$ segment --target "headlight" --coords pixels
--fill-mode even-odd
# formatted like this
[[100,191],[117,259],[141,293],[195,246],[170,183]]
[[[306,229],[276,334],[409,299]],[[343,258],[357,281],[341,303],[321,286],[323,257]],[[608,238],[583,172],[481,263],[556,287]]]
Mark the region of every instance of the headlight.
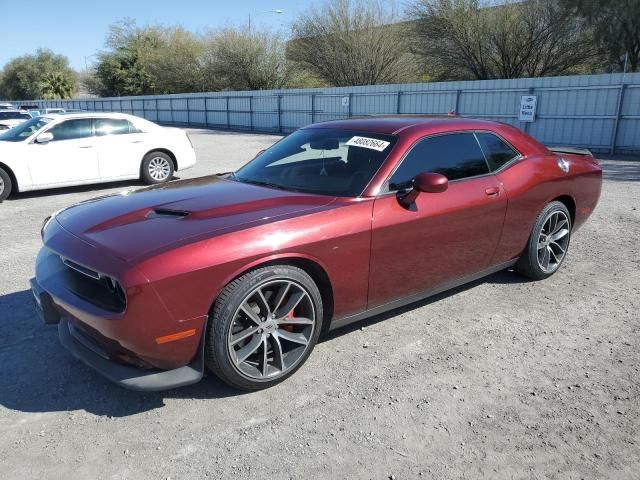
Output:
[[118,281],[110,277],[106,277],[107,285],[110,291],[118,297],[121,302],[126,303],[125,295],[124,290]]
[[44,241],[44,235],[46,231],[47,227],[48,227],[52,220],[54,220],[59,213],[60,213],[67,208],[62,208],[54,212],[49,216],[44,219],[41,229],[41,237]]
[[44,235],[47,227],[53,218],[54,218],[55,214],[52,214],[44,219],[41,229],[41,237],[44,242]]

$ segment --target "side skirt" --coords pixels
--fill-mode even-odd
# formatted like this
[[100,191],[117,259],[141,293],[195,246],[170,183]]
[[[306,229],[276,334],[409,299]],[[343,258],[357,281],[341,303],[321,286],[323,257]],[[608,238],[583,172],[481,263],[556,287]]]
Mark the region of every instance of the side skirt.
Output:
[[451,289],[474,281],[502,270],[509,268],[517,263],[517,259],[515,259],[483,270],[477,273],[455,279],[438,286],[416,294],[386,303],[368,310],[332,321],[329,330],[333,330],[361,320],[367,318],[398,308],[408,305]]

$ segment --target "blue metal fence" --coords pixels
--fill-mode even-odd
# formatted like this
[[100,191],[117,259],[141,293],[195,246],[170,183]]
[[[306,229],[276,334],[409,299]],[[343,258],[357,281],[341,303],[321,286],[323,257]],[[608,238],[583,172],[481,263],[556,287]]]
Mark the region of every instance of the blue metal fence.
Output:
[[[587,147],[599,152],[640,152],[640,73],[520,79],[388,85],[311,89],[223,92],[49,101],[41,100],[33,102],[43,107],[62,107],[101,111],[116,111],[134,114],[160,123],[184,126],[275,132],[288,132],[310,123],[354,116],[390,114],[446,114],[453,111],[460,116],[491,119],[512,124],[526,131],[544,143]],[[538,98],[535,121],[527,123],[517,120],[522,95],[534,95]]]

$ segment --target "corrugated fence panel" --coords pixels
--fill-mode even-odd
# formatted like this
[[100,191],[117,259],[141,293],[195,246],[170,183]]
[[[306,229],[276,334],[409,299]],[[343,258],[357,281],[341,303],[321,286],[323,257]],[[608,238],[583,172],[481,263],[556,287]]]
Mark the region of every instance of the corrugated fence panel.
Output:
[[456,109],[456,98],[457,94],[456,91],[432,92],[407,92],[401,94],[399,102],[399,113],[414,114],[445,114]]
[[[140,116],[159,123],[274,132],[288,132],[311,123],[357,116],[395,114],[420,114],[445,115],[454,112],[458,115],[506,122],[526,131],[544,143],[581,146],[600,151],[640,152],[640,73],[498,80],[364,86],[307,89],[230,92],[215,92],[151,96],[68,100],[38,100],[34,102],[43,107],[77,108],[95,111],[120,111]],[[537,96],[536,120],[527,124],[518,120],[521,97],[528,94]]]

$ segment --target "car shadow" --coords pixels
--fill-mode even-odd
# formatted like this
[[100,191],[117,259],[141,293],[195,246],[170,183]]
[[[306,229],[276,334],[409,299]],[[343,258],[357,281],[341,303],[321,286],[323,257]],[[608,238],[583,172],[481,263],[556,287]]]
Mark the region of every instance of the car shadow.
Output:
[[361,320],[324,334],[319,341],[322,342],[329,341],[335,338],[354,331],[371,326],[383,321],[405,313],[431,304],[474,288],[484,283],[507,284],[528,283],[533,281],[510,269],[504,270],[488,276],[445,291],[441,293],[383,313]]
[[[161,392],[136,392],[127,390],[115,385],[73,357],[59,344],[56,327],[43,325],[36,314],[29,289],[0,296],[0,395],[0,405],[10,410],[33,413],[85,410],[96,415],[114,417],[125,417],[163,407],[166,399],[180,398],[195,399],[213,399],[251,394],[230,388],[211,374],[197,384]],[[412,304],[350,325],[323,335],[320,341],[325,342],[363,327],[369,326],[403,313],[438,301],[474,287],[484,282],[501,283],[520,283],[528,280],[512,272],[501,272],[485,278]]]
[[287,134],[275,131],[255,130],[237,128],[225,129],[217,129],[213,126],[209,128],[204,127],[190,126],[185,125],[185,126],[180,127],[185,129],[189,133],[193,133],[205,135],[230,136],[244,136],[248,134],[253,134],[265,136],[270,136],[281,137]]
[[116,386],[76,359],[59,344],[56,326],[43,325],[36,313],[30,289],[0,296],[0,405],[8,409],[24,412],[46,412],[84,410],[101,416],[123,417],[163,407],[165,399],[172,398],[210,399],[241,395],[243,392],[230,388],[213,376],[209,376],[198,384],[164,392],[134,392]]
[[605,180],[624,181],[640,181],[640,161],[628,159],[622,160],[608,160],[600,160],[600,164],[603,170],[603,176]]
[[[140,180],[129,180],[124,181],[104,183],[65,187],[13,193],[4,201],[16,201],[33,198],[38,198],[68,194],[94,192],[97,196],[105,190],[132,188],[130,187],[141,188],[149,186]],[[170,181],[176,181],[182,179],[175,175]]]

